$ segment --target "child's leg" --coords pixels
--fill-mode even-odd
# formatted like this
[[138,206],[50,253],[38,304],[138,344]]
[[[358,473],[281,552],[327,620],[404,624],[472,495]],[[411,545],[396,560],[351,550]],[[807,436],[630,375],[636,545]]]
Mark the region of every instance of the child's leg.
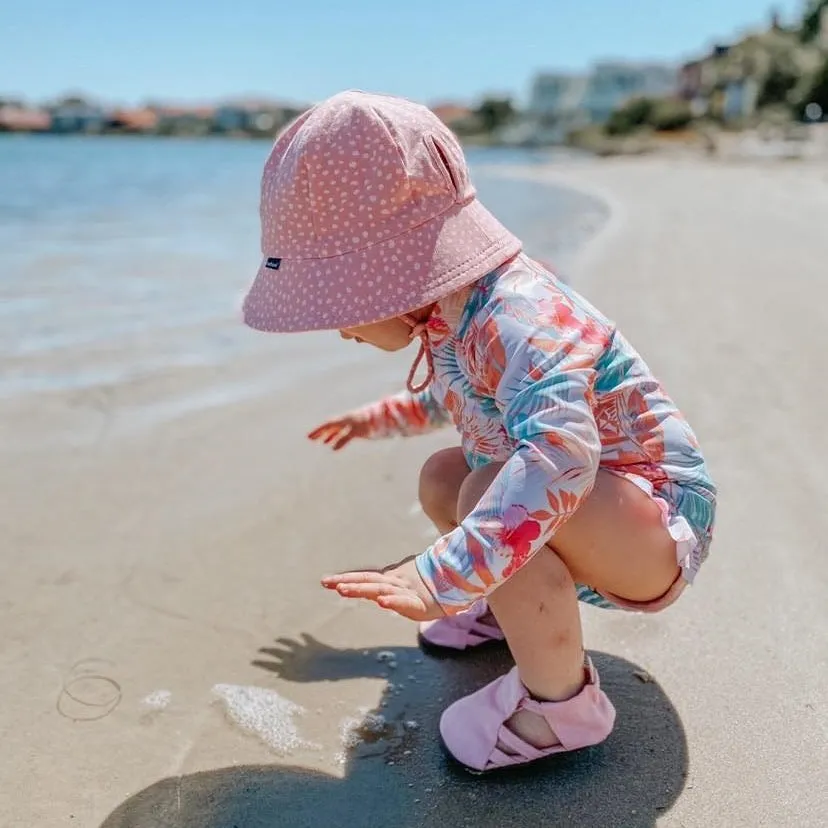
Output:
[[[488,602],[503,630],[520,671],[521,679],[531,692],[541,698],[565,699],[577,692],[583,683],[583,649],[577,598],[574,582],[565,565],[551,550],[545,550],[517,572],[502,586],[489,596]],[[423,510],[441,532],[450,532],[465,515],[474,508],[500,466],[488,467],[472,474],[460,448],[452,448],[437,452],[425,463],[420,475],[419,496]],[[533,714],[519,710],[508,724],[520,737],[539,748],[546,747],[557,741],[544,721]],[[552,656],[537,658],[538,647],[545,654],[553,652]]]
[[[584,653],[578,601],[574,582],[566,564],[548,547],[539,553],[488,596],[488,604],[505,636],[510,650],[516,662],[521,681],[538,700],[561,701],[573,697],[584,684]],[[542,717],[527,711],[517,711],[508,722],[509,728],[523,739],[538,748],[546,748],[559,742]],[[462,518],[475,507],[496,473],[497,468],[487,467],[469,475],[461,488],[458,500],[458,519]]]
[[[679,574],[675,543],[663,525],[658,505],[632,483],[609,473],[600,472],[594,488],[587,500],[556,534],[552,542],[488,596],[488,603],[503,632],[516,662],[521,680],[535,698],[560,702],[575,695],[584,684],[584,657],[580,618],[574,579],[633,601],[651,601],[667,592]],[[458,494],[458,522],[475,507],[501,467],[493,463],[466,476]],[[558,743],[544,719],[529,711],[518,711],[508,722],[510,729],[540,749]]]

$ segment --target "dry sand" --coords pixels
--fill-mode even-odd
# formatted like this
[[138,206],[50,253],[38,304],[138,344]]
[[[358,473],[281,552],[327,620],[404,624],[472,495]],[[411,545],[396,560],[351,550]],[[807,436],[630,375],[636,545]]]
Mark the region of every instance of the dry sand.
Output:
[[[278,395],[183,414],[162,426],[121,430],[135,398],[164,394],[166,386],[46,397],[24,406],[4,402],[0,486],[3,574],[0,584],[0,826],[133,828],[264,828],[268,826],[728,826],[825,826],[828,713],[828,442],[824,359],[828,352],[828,170],[802,164],[763,166],[623,159],[542,172],[513,170],[598,191],[613,204],[614,221],[572,272],[573,282],[621,325],[677,399],[700,435],[722,494],[717,539],[695,587],[673,609],[654,617],[584,610],[588,641],[619,712],[619,727],[607,743],[584,753],[503,778],[472,779],[445,762],[435,740],[438,713],[447,702],[506,668],[503,649],[440,660],[418,652],[411,624],[368,607],[352,605],[320,590],[316,577],[329,570],[395,560],[424,546],[429,533],[424,518],[412,512],[418,464],[452,435],[358,446],[335,457],[303,441],[304,432],[326,415],[399,387],[411,354],[391,358],[363,351],[347,376],[341,369],[287,386]],[[342,755],[353,721],[367,708],[387,717],[368,721],[359,744]],[[75,438],[68,448],[50,437],[62,428]],[[164,382],[193,383],[182,371]]]

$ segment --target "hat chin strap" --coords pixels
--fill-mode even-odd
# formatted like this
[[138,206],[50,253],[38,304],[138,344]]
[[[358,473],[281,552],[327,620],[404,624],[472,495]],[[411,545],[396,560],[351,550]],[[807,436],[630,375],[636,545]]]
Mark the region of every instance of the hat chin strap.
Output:
[[[420,348],[409,372],[406,385],[409,392],[415,394],[422,392],[430,385],[434,377],[434,371],[433,358],[425,322],[418,322],[409,315],[405,315],[400,318],[412,327],[409,337],[409,342],[420,337]],[[423,381],[415,386],[414,377],[424,357],[427,365],[427,372]]]

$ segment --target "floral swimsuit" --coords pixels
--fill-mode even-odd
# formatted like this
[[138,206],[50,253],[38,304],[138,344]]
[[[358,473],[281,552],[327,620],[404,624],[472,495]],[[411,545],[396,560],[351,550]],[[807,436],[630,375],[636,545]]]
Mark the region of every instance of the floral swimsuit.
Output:
[[649,494],[661,509],[665,525],[675,540],[682,575],[667,599],[642,606],[578,584],[579,599],[602,607],[653,610],[672,602],[685,584],[691,582],[708,553],[714,521],[716,493],[693,431],[643,361],[612,323],[578,294],[523,253],[468,288],[450,296],[436,307],[426,326],[436,375],[430,387],[418,394],[404,392],[360,409],[375,437],[423,433],[452,422],[461,436],[464,455],[471,470],[496,461],[504,464],[480,503],[457,527],[416,558],[419,573],[447,613],[458,612],[493,590],[545,545],[591,491],[599,467],[627,478]]

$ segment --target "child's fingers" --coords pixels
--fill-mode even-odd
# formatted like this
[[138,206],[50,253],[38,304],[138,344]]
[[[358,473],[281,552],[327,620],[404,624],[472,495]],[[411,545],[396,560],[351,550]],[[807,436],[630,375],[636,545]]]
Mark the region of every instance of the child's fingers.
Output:
[[351,417],[345,417],[322,424],[308,434],[308,438],[314,441],[320,441],[329,446],[336,452],[343,448],[357,436],[357,430]]
[[339,434],[340,434],[345,427],[343,424],[336,424],[328,427],[324,433],[319,437],[324,443],[328,444]]
[[339,573],[323,577],[322,580],[323,585],[335,584],[350,582],[350,583],[371,582],[388,582],[389,579],[381,572],[369,570],[362,570],[358,571],[354,571]]
[[364,583],[387,584],[397,587],[405,588],[408,585],[399,577],[377,571],[365,570],[367,571],[356,571],[336,574],[322,578],[322,585],[331,588],[335,588],[340,584],[355,584]]
[[341,419],[334,420],[328,421],[313,429],[308,435],[308,438],[312,440],[318,440],[331,431],[338,432],[345,423],[345,420]]
[[396,612],[404,617],[417,621],[426,617],[426,607],[421,597],[401,579],[376,572],[365,571],[346,573],[334,576],[328,576],[322,579],[322,585],[337,592],[341,597],[368,600],[377,603],[380,607]]
[[343,433],[334,440],[330,441],[326,440],[326,443],[330,445],[334,451],[338,451],[346,446],[350,442],[354,439],[354,433],[352,427],[347,427],[344,433]]
[[336,590],[340,595],[350,598],[360,598],[375,601],[382,596],[390,596],[401,588],[390,583],[341,583],[337,585]]

